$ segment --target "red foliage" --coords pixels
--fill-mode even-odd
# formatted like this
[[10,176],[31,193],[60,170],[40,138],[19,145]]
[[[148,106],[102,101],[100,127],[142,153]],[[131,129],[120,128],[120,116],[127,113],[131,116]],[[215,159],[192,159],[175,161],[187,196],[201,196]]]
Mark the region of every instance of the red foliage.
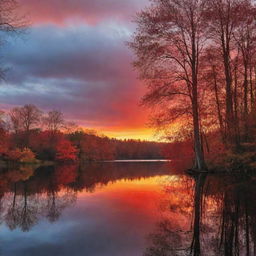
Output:
[[15,149],[7,151],[6,154],[6,155],[9,160],[27,163],[30,162],[34,162],[35,160],[35,154],[28,148],[24,148],[23,150],[16,148]]
[[7,153],[8,149],[10,146],[10,138],[9,134],[2,129],[0,127],[0,154],[3,155]]
[[39,131],[41,132],[37,132],[31,133],[30,137],[29,146],[34,150],[38,152],[47,149],[55,148],[56,144],[57,141],[63,137],[63,134],[59,133],[54,133],[54,134],[50,131]]
[[163,154],[167,159],[176,160],[193,159],[194,155],[193,145],[191,141],[183,141],[181,142],[175,142],[167,144],[163,149]]
[[77,150],[72,144],[69,140],[64,139],[57,141],[56,150],[56,160],[61,161],[73,161],[77,160]]
[[22,152],[21,150],[16,148],[16,149],[11,150],[7,152],[7,158],[10,160],[14,161],[18,161],[20,160],[22,156]]
[[58,132],[47,131],[43,131],[41,132],[37,132],[31,135],[30,138],[30,147],[31,147],[33,151],[37,152],[37,156],[39,159],[46,160],[65,160],[63,161],[70,160],[75,160],[76,149],[74,148],[70,142],[66,139],[65,134]]
[[61,165],[56,167],[54,175],[56,180],[57,184],[61,184],[64,185],[69,184],[75,181],[77,177],[77,165],[73,164],[71,165]]

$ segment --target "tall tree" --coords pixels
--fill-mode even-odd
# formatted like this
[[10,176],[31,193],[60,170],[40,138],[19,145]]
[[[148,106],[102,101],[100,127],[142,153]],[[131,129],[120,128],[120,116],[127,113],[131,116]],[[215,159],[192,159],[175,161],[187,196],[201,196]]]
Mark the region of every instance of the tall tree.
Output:
[[192,114],[195,156],[196,160],[196,168],[203,169],[205,165],[200,130],[199,97],[200,97],[199,86],[199,74],[200,58],[206,39],[207,25],[207,21],[204,14],[206,6],[206,1],[200,0],[154,0],[151,6],[138,14],[136,22],[138,26],[132,42],[130,44],[131,48],[135,51],[137,58],[135,65],[139,70],[142,78],[148,83],[149,92],[146,98],[146,101],[154,99],[156,103],[160,101],[168,102],[176,100],[181,98],[184,106],[187,100],[189,100],[189,109],[185,109]]
[[[222,84],[224,83],[224,75],[222,71],[221,59],[218,56],[216,48],[212,47],[208,47],[210,48],[207,48],[202,59],[203,63],[203,79],[206,81],[207,85],[207,89],[208,89],[206,93],[208,96],[208,98],[212,99],[215,104],[215,108],[213,114],[212,114],[214,119],[218,121],[220,133],[222,140],[222,141],[225,145],[226,140],[225,131],[225,127],[223,115],[223,93],[221,93]],[[207,105],[208,109],[210,104],[211,100],[208,100]]]
[[244,1],[243,6],[240,11],[240,12],[244,14],[238,21],[237,29],[234,32],[234,37],[238,48],[241,53],[241,56],[243,68],[243,86],[242,84],[243,90],[243,109],[242,118],[244,126],[244,140],[248,140],[249,125],[248,121],[249,113],[253,107],[254,103],[253,104],[254,98],[254,91],[253,89],[252,78],[253,60],[255,56],[255,51],[256,27],[255,18],[256,10],[254,5],[252,5],[250,1]]
[[220,50],[220,54],[222,58],[223,65],[225,76],[225,88],[226,116],[225,118],[227,135],[229,142],[239,144],[238,137],[235,127],[234,110],[233,106],[234,102],[233,91],[232,58],[232,54],[235,50],[234,45],[234,33],[238,27],[240,22],[245,14],[242,10],[245,10],[245,5],[251,2],[246,0],[213,0],[211,1],[207,1],[208,9],[207,15],[209,18],[209,26],[211,34],[211,38],[213,42]]

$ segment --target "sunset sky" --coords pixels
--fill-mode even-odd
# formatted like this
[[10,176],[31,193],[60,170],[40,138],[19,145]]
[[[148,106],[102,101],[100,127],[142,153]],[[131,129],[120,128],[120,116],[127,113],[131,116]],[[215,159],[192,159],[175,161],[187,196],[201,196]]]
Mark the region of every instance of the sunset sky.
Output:
[[20,0],[22,11],[26,13],[31,26],[26,33],[16,38],[9,39],[9,43],[2,49],[2,63],[6,64],[8,71],[6,78],[0,88],[0,99],[2,110],[29,103],[34,104],[46,111],[54,109],[62,111],[67,119],[74,121],[85,128],[96,129],[100,132],[112,137],[127,138],[153,139],[153,131],[147,128],[148,110],[138,106],[141,97],[146,89],[137,78],[137,74],[131,65],[133,57],[131,52],[125,44],[135,29],[135,24],[131,23],[135,14],[147,4],[149,0],[24,0]]

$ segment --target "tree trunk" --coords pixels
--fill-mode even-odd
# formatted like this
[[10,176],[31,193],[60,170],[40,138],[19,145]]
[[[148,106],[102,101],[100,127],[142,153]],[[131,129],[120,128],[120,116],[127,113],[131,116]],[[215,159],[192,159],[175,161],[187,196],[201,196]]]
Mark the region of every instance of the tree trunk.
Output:
[[236,140],[237,140],[236,144],[239,145],[240,145],[240,121],[238,115],[238,83],[237,64],[238,66],[237,61],[236,61],[234,73],[234,96],[233,94],[234,100],[234,121],[236,125],[235,124],[235,128]]
[[198,170],[203,170],[205,167],[204,156],[202,148],[202,145],[200,131],[199,118],[198,109],[198,105],[197,98],[195,98],[197,94],[196,89],[193,89],[193,93],[194,97],[192,105],[193,111],[193,118],[194,144],[195,150],[196,164],[196,168],[200,169]]
[[227,20],[227,24],[224,25],[222,20],[221,27],[221,35],[220,35],[222,51],[223,60],[225,76],[225,87],[226,95],[225,99],[226,105],[226,124],[227,132],[226,136],[229,142],[233,143],[236,142],[236,138],[234,130],[234,120],[233,105],[232,84],[232,79],[230,61],[230,34],[229,36],[230,30],[229,23]]
[[250,65],[250,112],[251,112],[253,111],[254,99],[253,83],[253,70],[252,70],[253,68],[251,64]]
[[191,253],[193,256],[197,256],[201,255],[201,211],[203,206],[202,203],[203,190],[206,177],[206,174],[199,174],[199,176],[195,178],[195,182],[194,201],[194,216],[193,231],[193,235],[191,247]]
[[194,143],[195,151],[196,163],[196,167],[198,170],[202,170],[206,167],[204,159],[204,154],[201,140],[200,127],[199,115],[198,96],[198,50],[196,41],[196,37],[194,20],[193,11],[191,11],[191,41],[192,51],[191,60],[192,82],[192,107],[193,121]]
[[220,104],[218,88],[217,80],[217,76],[215,66],[212,67],[214,79],[214,88],[216,104],[217,110],[218,118],[220,129],[222,140],[225,145],[225,132],[224,127],[223,120],[221,112],[221,108]]
[[244,61],[244,81],[243,85],[244,93],[244,97],[243,101],[244,105],[243,117],[244,121],[244,140],[247,141],[248,139],[248,66],[247,61]]

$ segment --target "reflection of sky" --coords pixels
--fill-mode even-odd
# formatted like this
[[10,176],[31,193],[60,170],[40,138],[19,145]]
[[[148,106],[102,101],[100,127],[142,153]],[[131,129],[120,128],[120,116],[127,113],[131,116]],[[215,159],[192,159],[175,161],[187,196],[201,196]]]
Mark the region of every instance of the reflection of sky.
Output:
[[161,197],[162,189],[160,184],[166,180],[166,176],[130,181],[126,181],[122,180],[101,188],[97,188],[96,192],[90,193],[83,192],[78,194],[78,199],[76,205],[64,210],[58,222],[52,223],[42,220],[28,232],[24,233],[18,230],[11,231],[5,226],[1,226],[2,232],[0,233],[1,249],[2,255],[7,256],[51,256],[55,255],[74,256],[79,255],[98,256],[102,255],[111,256],[131,256],[142,255],[147,245],[145,238],[152,230],[157,219],[158,206],[157,202]]

